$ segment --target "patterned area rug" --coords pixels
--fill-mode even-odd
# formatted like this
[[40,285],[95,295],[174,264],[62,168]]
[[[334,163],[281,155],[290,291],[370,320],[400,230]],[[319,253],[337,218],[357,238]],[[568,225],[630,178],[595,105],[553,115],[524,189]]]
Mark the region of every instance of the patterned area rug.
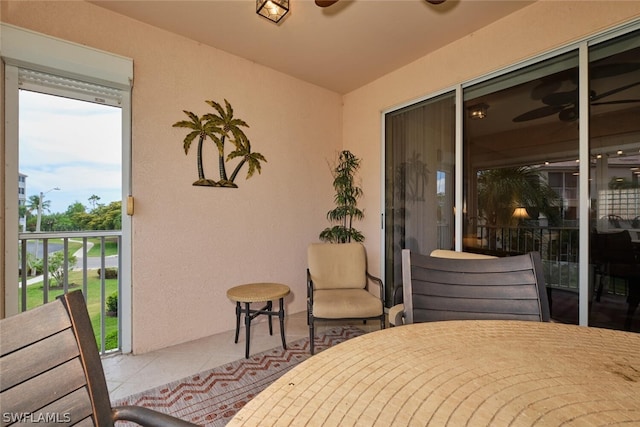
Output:
[[[209,426],[224,426],[247,402],[273,382],[296,365],[310,357],[308,338],[289,343],[286,351],[279,347],[201,373],[115,401],[114,405],[131,405],[142,406],[170,414],[197,424]],[[364,334],[363,330],[350,326],[334,328],[321,335],[316,335],[315,347],[316,353],[346,340]],[[125,425],[130,423],[120,423],[117,425]]]

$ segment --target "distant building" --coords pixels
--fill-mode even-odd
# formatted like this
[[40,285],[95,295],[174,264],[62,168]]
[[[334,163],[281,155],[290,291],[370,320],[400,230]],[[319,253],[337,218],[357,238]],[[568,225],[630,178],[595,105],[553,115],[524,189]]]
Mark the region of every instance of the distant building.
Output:
[[[611,221],[625,221],[636,224],[640,219],[637,215],[640,204],[640,166],[640,155],[621,155],[609,157],[596,156],[592,161],[590,185],[591,205],[593,220],[597,220],[599,229],[605,229],[609,226]],[[562,212],[563,224],[577,226],[579,217],[578,213],[579,197],[578,174],[579,163],[575,162],[560,162],[540,167],[541,171],[545,173],[549,184],[563,201]]]
[[[26,181],[27,175],[20,173],[19,172],[18,191],[18,204],[20,208],[26,205]],[[26,232],[26,213],[19,215],[19,227],[22,232]]]

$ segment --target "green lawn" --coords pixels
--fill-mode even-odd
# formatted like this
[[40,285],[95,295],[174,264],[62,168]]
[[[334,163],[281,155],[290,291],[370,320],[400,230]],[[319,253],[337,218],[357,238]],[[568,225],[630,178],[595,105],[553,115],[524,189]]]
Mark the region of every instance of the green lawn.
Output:
[[[118,241],[117,237],[110,237],[105,239],[105,256],[118,255]],[[88,256],[93,257],[101,257],[101,238],[91,238],[87,241],[94,243],[93,247],[88,251]]]
[[[97,274],[96,270],[89,270],[87,278],[88,282],[87,291],[87,306],[98,345],[100,346],[101,339],[100,320],[101,312],[100,291],[101,281]],[[105,317],[105,331],[107,339],[106,350],[117,348],[118,317]],[[41,283],[31,285],[27,287],[27,310],[43,304],[43,285]],[[82,271],[72,271],[69,276],[69,290],[82,289]],[[107,279],[105,282],[105,298],[117,291],[117,279]],[[48,299],[50,302],[63,293],[62,288],[55,288],[49,290]],[[21,308],[22,293],[20,290],[19,295],[19,305]]]

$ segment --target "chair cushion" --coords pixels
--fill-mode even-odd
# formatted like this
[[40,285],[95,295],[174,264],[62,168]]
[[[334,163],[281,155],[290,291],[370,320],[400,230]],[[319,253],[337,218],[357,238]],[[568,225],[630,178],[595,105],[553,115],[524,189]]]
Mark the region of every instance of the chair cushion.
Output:
[[352,318],[368,318],[382,315],[383,310],[380,299],[367,291],[363,289],[328,289],[314,291],[313,316],[319,318],[333,319]]
[[436,249],[431,252],[430,256],[435,257],[442,258],[465,259],[489,259],[496,258],[495,256],[480,254],[469,252],[461,252],[450,250]]
[[314,289],[364,289],[367,283],[366,272],[367,267],[366,262],[366,254],[364,246],[360,243],[349,243],[335,244],[315,243],[308,246],[308,268],[314,285]]

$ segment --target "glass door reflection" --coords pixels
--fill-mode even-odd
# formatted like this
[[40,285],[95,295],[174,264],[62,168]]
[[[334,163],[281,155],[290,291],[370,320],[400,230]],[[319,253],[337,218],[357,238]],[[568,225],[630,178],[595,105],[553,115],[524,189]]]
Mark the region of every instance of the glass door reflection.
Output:
[[640,331],[638,308],[640,301],[640,188],[638,180],[640,172],[640,32],[634,32],[620,38],[592,47],[589,52],[590,100],[590,151],[591,165],[590,186],[591,208],[590,257],[592,276],[589,318],[589,326]]

